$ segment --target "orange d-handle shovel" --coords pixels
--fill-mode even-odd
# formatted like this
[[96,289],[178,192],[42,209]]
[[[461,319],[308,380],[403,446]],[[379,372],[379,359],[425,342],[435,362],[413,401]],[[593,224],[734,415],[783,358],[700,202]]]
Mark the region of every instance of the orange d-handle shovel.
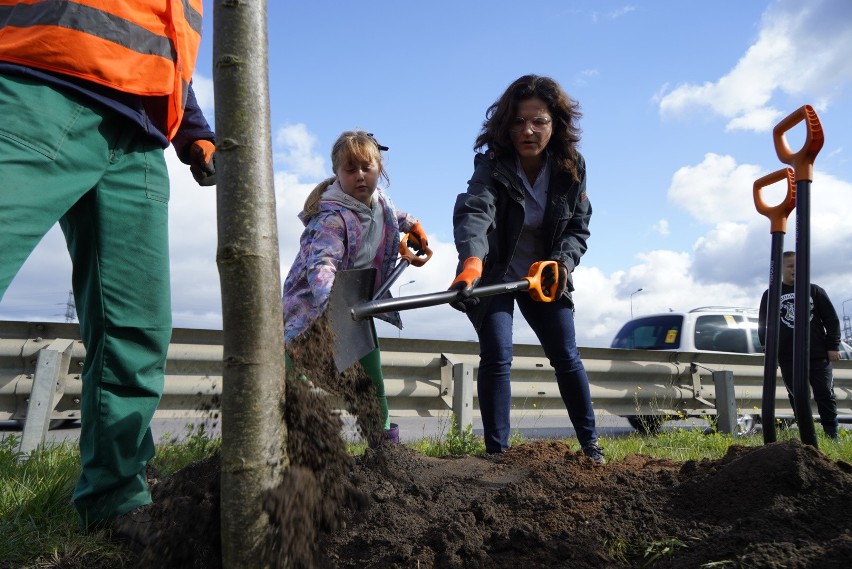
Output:
[[[775,397],[778,360],[778,353],[780,314],[781,268],[783,245],[788,217],[795,207],[795,183],[793,168],[783,168],[756,180],[753,186],[753,196],[756,210],[770,220],[771,242],[771,251],[765,339],[764,370],[761,419],[765,444],[776,442],[775,415]],[[763,199],[762,190],[766,187],[786,179],[787,183],[787,192],[782,202],[774,206],[767,205]]]
[[408,247],[409,234],[407,233],[401,238],[399,247],[400,259],[396,267],[383,284],[375,293],[371,299],[376,300],[381,298],[389,291],[391,286],[409,265],[420,267],[424,265],[427,261],[431,259],[433,252],[428,247],[424,247],[422,253],[418,255]]
[[[556,300],[555,295],[559,284],[556,279],[549,289],[542,289],[542,283],[541,276],[546,267],[551,266],[553,270],[558,272],[558,267],[556,261],[538,261],[531,265],[528,276],[518,281],[475,287],[467,298],[477,298],[512,292],[528,291],[534,301],[551,302]],[[374,300],[352,307],[351,315],[354,320],[360,320],[367,317],[385,312],[407,310],[433,306],[450,303],[462,298],[462,292],[458,289],[411,296],[394,299]]]
[[[802,442],[816,448],[817,443],[811,411],[809,390],[810,304],[810,224],[810,185],[813,179],[813,163],[824,143],[824,134],[818,117],[812,106],[805,105],[795,111],[776,125],[773,132],[776,153],[780,161],[793,167],[796,181],[795,199],[796,203],[796,250],[794,296],[794,310],[796,316],[794,322],[793,386],[794,409]],[[785,133],[803,120],[807,129],[806,138],[801,149],[794,153],[787,144]]]
[[[400,298],[375,299],[372,293],[375,279],[375,268],[337,271],[327,310],[334,335],[333,358],[338,371],[343,372],[377,347],[368,317],[384,313],[433,306],[452,302],[462,297],[461,291],[452,290]],[[540,261],[532,265],[528,276],[524,280],[474,288],[471,296],[480,297],[518,291],[529,290],[533,299],[548,302],[555,300],[558,281],[544,291],[541,284],[541,275],[546,266],[552,266],[554,271],[559,271],[556,261]]]

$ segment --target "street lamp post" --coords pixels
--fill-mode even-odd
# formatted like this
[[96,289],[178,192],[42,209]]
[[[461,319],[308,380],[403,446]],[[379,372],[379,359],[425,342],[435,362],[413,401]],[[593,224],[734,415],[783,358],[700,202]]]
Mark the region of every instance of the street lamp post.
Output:
[[844,336],[847,342],[852,341],[852,330],[850,330],[850,318],[846,315],[845,306],[847,302],[852,302],[852,298],[846,300],[842,302],[843,322],[843,328]]
[[[401,291],[403,287],[413,283],[416,281],[412,279],[412,280],[409,281],[398,286],[398,293],[397,298],[401,297]],[[401,327],[398,332],[398,338],[401,338]]]
[[640,288],[630,294],[630,307],[631,321],[633,318],[633,296],[638,293],[644,290],[643,288]]

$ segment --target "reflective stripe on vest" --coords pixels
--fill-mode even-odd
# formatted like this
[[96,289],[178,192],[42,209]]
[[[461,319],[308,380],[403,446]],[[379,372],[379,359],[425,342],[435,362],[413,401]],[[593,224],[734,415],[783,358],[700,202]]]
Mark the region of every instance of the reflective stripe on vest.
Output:
[[169,139],[173,138],[181,121],[189,83],[192,77],[201,33],[202,0],[144,0],[132,2],[112,2],[100,0],[0,0],[0,60],[7,61],[81,78],[121,91],[148,97],[157,96],[167,97],[166,111],[160,127]]

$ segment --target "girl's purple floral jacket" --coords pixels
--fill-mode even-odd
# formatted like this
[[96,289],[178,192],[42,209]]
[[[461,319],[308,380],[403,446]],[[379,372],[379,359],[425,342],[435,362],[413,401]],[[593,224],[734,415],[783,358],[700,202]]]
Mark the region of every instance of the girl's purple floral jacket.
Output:
[[[324,193],[318,214],[308,218],[303,211],[299,216],[305,227],[300,240],[300,250],[283,285],[284,338],[287,343],[306,330],[326,309],[335,277],[336,271],[352,269],[363,240],[363,228],[357,212],[338,201],[327,201]],[[376,269],[375,291],[385,281],[393,270],[397,259],[401,232],[408,232],[417,220],[405,212],[396,210],[390,198],[378,187],[374,195],[382,206],[384,221],[383,232],[371,266]],[[401,328],[401,319],[397,311],[376,316]]]

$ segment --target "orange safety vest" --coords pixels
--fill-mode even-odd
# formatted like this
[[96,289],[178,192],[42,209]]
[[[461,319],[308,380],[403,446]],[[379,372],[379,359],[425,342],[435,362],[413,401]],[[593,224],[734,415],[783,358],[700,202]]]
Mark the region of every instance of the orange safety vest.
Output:
[[161,128],[171,141],[180,124],[201,38],[202,0],[137,0],[133,1],[93,0],[0,0],[0,60],[85,79],[121,91],[147,97],[166,97],[167,107]]

